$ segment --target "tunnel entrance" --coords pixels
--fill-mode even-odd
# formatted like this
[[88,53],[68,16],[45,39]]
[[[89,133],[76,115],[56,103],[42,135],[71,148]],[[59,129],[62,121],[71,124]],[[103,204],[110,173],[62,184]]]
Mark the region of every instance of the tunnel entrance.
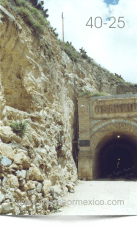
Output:
[[136,144],[130,136],[127,136],[123,134],[116,134],[115,132],[115,135],[111,137],[102,143],[101,143],[97,154],[96,163],[98,164],[97,179],[112,179],[128,180],[137,179],[137,148]]
[[78,100],[78,120],[79,124],[78,155],[78,175],[79,179],[90,180],[96,180],[100,179],[115,180],[119,179],[124,180],[137,180],[137,94],[132,94],[130,95],[124,94],[120,95],[99,96],[91,97],[93,96],[81,97],[77,98]]

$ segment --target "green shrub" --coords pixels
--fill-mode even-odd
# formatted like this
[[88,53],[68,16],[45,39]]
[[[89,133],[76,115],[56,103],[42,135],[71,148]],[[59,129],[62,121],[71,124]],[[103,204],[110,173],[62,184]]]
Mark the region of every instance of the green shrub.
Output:
[[24,123],[20,121],[18,124],[18,122],[14,122],[10,124],[11,129],[12,127],[13,132],[14,132],[21,137],[23,136],[23,135],[26,131],[26,125],[27,127],[26,120]]
[[88,59],[88,57],[84,52],[81,56],[82,58],[87,59]]
[[91,93],[91,96],[107,96],[108,94],[104,92],[94,92],[96,93]]
[[98,64],[94,61],[96,60],[93,60],[92,58],[91,63],[93,66],[97,66],[98,68]]
[[88,92],[83,92],[82,91],[81,96],[92,96],[90,97],[97,96],[107,96],[108,94],[104,92],[96,92],[92,93]]
[[30,8],[29,4],[24,0],[14,0],[18,6],[21,6],[25,7]]
[[90,65],[91,61],[91,59],[92,58],[88,57],[87,61]]
[[81,96],[90,95],[92,93],[88,92],[83,92],[82,91]]
[[41,25],[43,25],[47,26],[49,24],[45,18],[40,14],[39,10],[34,7],[30,7],[30,9],[29,9],[32,14],[33,15],[38,19]]
[[7,5],[5,0],[0,0],[0,4],[5,7],[7,6],[5,5]]
[[76,63],[77,61],[77,52],[76,51],[73,47],[73,46],[67,43],[63,42],[63,48],[66,53],[70,58],[70,59],[75,61]]
[[26,23],[33,28],[34,31],[37,31],[43,33],[44,31],[44,27],[37,21],[33,18],[30,12],[30,11],[23,7],[17,7],[17,11],[19,15],[23,18]]
[[116,76],[112,73],[108,72],[110,73],[110,77],[111,75],[116,81],[117,82],[126,82],[124,80]]

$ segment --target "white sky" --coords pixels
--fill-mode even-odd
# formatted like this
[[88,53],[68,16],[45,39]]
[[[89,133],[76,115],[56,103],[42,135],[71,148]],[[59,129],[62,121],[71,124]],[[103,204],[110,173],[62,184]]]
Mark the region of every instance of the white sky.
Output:
[[[62,22],[61,15],[63,11],[64,17],[64,23],[65,41],[72,42],[73,46],[79,51],[79,48],[83,47],[87,52],[87,54],[103,67],[114,73],[121,75],[127,82],[137,83],[137,63],[136,65],[137,57],[137,0],[119,0],[119,3],[115,5],[107,4],[102,0],[44,0],[45,4],[44,6],[48,11],[49,15],[48,19],[50,23],[53,28],[57,28],[57,32],[59,35],[59,39],[63,40],[62,39]],[[94,28],[96,27],[85,26],[91,16],[94,24],[94,19],[99,15],[102,19],[102,23],[107,22],[107,26],[102,24],[102,28]],[[122,19],[125,23],[125,27],[120,29],[117,25],[118,25],[118,19],[120,17],[125,17]],[[117,28],[109,28],[109,27],[115,19],[111,19],[111,21],[106,20],[106,18],[111,16],[115,17],[116,21],[114,25],[111,25]],[[97,19],[97,26],[100,26],[100,21],[101,20]],[[109,0],[109,2],[113,2],[113,0]],[[122,26],[122,21],[119,25]]]

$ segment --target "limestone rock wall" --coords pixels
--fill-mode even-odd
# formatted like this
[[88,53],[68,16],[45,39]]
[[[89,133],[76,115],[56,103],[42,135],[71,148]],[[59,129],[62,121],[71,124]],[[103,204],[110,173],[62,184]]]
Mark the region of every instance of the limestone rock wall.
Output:
[[[0,183],[1,187],[0,194],[0,214],[27,215],[36,215],[47,214],[61,205],[59,201],[63,195],[69,191],[73,192],[75,184],[77,180],[77,169],[73,157],[73,141],[76,136],[76,109],[74,87],[74,77],[76,81],[76,91],[77,95],[83,91],[91,92],[104,91],[113,94],[117,94],[117,86],[114,79],[106,74],[103,70],[89,64],[85,60],[80,60],[74,65],[66,53],[62,51],[55,38],[48,28],[45,27],[44,35],[33,34],[31,30],[17,14],[11,9],[7,7],[8,9],[0,8],[0,42],[1,50],[0,101]],[[26,132],[21,138],[12,131],[10,124],[16,121],[28,122]],[[43,202],[56,200],[56,204],[46,205]]]

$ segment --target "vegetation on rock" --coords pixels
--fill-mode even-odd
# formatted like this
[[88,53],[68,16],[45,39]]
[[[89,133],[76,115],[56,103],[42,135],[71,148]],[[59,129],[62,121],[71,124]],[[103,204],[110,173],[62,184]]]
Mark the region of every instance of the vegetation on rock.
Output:
[[11,124],[10,125],[11,129],[12,127],[13,132],[20,136],[20,137],[24,136],[22,135],[25,134],[26,130],[26,125],[27,127],[26,121],[24,122],[19,121],[21,122],[17,123],[19,122],[14,122]]
[[82,92],[80,96],[92,96],[90,97],[97,96],[107,96],[108,94],[104,92],[93,92],[95,93],[87,92]]

